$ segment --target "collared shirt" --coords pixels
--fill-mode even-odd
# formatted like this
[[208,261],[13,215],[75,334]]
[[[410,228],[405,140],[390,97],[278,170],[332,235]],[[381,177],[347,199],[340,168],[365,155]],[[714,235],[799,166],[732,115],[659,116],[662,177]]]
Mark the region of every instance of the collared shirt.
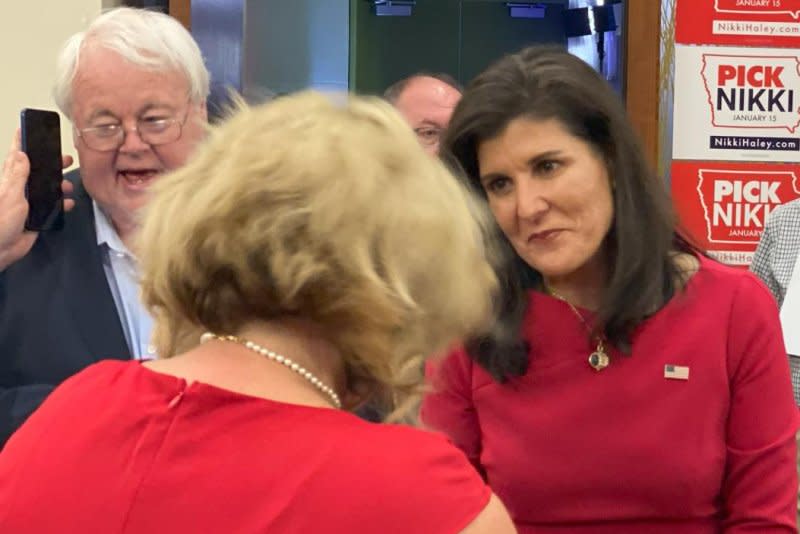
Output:
[[152,319],[139,298],[139,282],[138,263],[135,257],[124,244],[105,213],[100,208],[93,200],[97,241],[100,248],[104,271],[118,312],[125,338],[131,354],[136,359],[151,359],[155,357],[155,349],[150,342],[152,330]]
[[[774,295],[779,307],[782,305],[796,262],[800,260],[800,199],[776,207],[770,214],[765,224],[762,235],[750,266],[750,270],[756,274],[767,286]],[[800,407],[800,355],[790,355],[789,360],[796,404]]]

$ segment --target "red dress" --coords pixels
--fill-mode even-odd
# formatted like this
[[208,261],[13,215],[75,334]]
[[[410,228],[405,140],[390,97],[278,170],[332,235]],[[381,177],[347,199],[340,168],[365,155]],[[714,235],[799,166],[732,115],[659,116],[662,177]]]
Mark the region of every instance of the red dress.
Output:
[[[532,345],[529,372],[501,386],[460,351],[440,363],[439,372],[430,366],[436,390],[423,401],[422,421],[445,432],[485,474],[492,489],[505,504],[521,533],[647,533],[692,534],[724,532],[795,532],[797,489],[795,433],[797,418],[776,306],[770,294],[753,275],[701,258],[701,267],[681,293],[635,331],[631,356],[612,351],[610,366],[597,373],[586,362],[592,349],[583,326],[565,302],[534,292],[523,332]],[[665,365],[689,367],[689,380],[665,379]]]
[[9,441],[0,455],[0,530],[3,534],[226,533],[457,533],[467,526],[487,504],[491,492],[464,457],[441,436],[402,426],[369,424],[346,412],[281,403],[247,396],[151,371],[136,362],[105,361],[86,369],[59,387]]

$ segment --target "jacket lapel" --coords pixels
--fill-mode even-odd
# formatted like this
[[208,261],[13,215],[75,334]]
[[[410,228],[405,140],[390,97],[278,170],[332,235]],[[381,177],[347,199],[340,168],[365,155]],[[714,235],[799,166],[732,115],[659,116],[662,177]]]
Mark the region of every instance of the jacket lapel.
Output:
[[80,182],[69,176],[75,184],[75,194],[76,206],[69,215],[65,225],[64,231],[69,233],[66,240],[67,247],[64,253],[63,283],[76,328],[85,340],[92,356],[96,360],[111,358],[116,359],[131,359],[131,354],[127,345],[117,309],[111,293],[103,266],[103,261],[100,248],[97,244],[92,201]]

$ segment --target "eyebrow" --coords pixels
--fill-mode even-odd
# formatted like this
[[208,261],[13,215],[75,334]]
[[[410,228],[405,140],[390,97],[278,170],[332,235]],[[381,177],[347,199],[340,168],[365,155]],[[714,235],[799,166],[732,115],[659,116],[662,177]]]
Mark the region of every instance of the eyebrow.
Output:
[[117,118],[114,114],[107,110],[99,110],[92,113],[88,118],[87,122],[91,123],[95,121],[96,119],[101,118]]
[[[175,109],[172,105],[164,103],[149,102],[137,112],[137,117],[155,109],[162,109],[171,111],[175,111]],[[107,109],[101,109],[95,111],[89,116],[88,121],[90,123],[100,118],[112,118],[116,119],[118,118],[116,114]]]
[[431,119],[423,119],[417,128],[429,126],[427,127],[433,127],[441,129],[445,129],[442,125],[430,120]]

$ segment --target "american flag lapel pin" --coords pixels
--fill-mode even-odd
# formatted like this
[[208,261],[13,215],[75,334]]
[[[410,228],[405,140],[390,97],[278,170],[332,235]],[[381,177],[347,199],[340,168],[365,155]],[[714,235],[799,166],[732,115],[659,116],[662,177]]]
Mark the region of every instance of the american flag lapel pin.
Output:
[[664,378],[668,379],[681,380],[689,380],[689,367],[685,366],[680,366],[671,364],[667,364],[664,368]]

